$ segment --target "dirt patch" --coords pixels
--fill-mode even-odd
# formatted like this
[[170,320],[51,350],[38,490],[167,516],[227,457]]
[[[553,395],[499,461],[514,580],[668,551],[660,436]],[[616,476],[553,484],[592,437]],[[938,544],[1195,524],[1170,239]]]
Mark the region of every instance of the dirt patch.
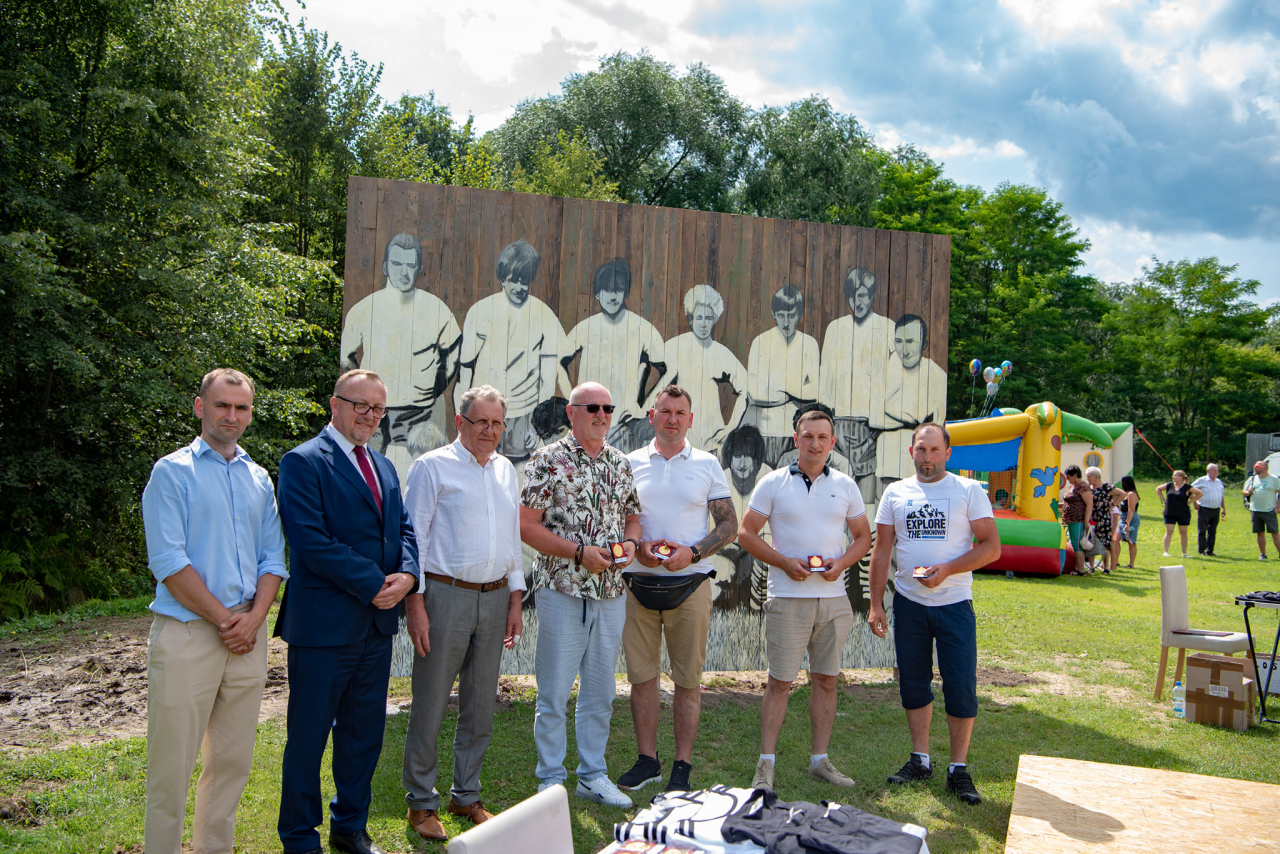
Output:
[[1006,688],[1037,685],[1042,684],[1043,680],[1034,675],[1030,675],[1000,667],[987,667],[979,666],[977,672],[977,684]]
[[[147,642],[152,618],[148,616],[96,620],[60,635],[28,644],[10,643],[0,649],[0,746],[21,748],[97,742],[146,734],[147,682]],[[263,721],[285,711],[287,694],[284,645],[279,639],[268,641],[268,676],[260,717]]]
[[0,822],[21,826],[35,826],[41,823],[30,802],[23,798],[16,797],[12,798],[0,798]]

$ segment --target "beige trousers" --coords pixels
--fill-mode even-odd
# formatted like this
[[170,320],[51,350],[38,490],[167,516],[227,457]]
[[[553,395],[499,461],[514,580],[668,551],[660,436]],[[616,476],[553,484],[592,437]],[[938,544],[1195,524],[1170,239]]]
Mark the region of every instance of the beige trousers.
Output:
[[[199,619],[185,623],[156,614],[150,634],[148,652],[148,761],[144,839],[147,854],[180,854],[188,791],[197,756],[202,754],[204,766],[197,784],[192,840],[193,854],[232,854],[235,813],[250,772],[259,711],[267,670],[267,621],[259,629],[254,650],[242,656],[230,652],[220,640],[216,626]],[[248,611],[249,604],[233,610]]]

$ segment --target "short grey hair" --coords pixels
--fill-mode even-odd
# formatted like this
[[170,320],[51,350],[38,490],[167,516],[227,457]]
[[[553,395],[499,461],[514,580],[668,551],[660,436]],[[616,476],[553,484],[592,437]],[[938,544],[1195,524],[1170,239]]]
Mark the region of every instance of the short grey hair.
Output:
[[1102,472],[1100,468],[1096,466],[1089,466],[1085,471],[1085,477],[1096,476],[1102,479]]
[[706,284],[699,284],[691,288],[685,295],[683,302],[684,311],[687,317],[691,318],[698,305],[706,306],[713,312],[713,324],[719,320],[724,311],[724,302],[722,296],[713,288]]
[[333,392],[333,396],[340,397],[348,384],[351,382],[361,378],[367,378],[382,384],[385,388],[386,384],[377,373],[371,370],[357,368],[345,372],[336,380]]
[[474,402],[478,399],[488,400],[500,403],[503,409],[504,418],[507,410],[507,400],[503,393],[488,384],[468,389],[461,397],[458,412],[462,415],[468,415]]

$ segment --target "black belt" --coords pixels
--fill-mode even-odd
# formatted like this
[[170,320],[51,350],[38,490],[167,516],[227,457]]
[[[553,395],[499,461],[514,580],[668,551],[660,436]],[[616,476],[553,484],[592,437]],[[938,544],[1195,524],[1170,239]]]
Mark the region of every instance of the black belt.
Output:
[[485,583],[477,583],[464,581],[453,577],[424,571],[423,576],[428,579],[448,585],[470,590],[475,590],[481,592],[488,592],[506,587],[509,580],[505,577],[497,581]]

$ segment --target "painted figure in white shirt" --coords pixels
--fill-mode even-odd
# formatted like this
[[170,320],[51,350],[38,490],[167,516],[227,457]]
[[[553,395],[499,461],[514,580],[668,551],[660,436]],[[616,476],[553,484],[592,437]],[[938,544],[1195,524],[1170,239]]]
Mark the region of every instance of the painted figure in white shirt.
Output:
[[885,391],[884,378],[888,360],[893,350],[894,322],[872,310],[878,287],[876,277],[866,268],[854,267],[844,280],[844,295],[850,309],[850,314],[835,319],[827,326],[822,343],[819,400],[832,408],[836,417],[837,451],[847,458],[865,501],[872,505],[877,494],[876,467],[876,434],[869,426],[873,413],[883,413]]
[[376,372],[386,384],[388,412],[371,444],[391,460],[402,480],[415,456],[446,444],[445,390],[456,374],[462,333],[449,307],[438,297],[414,286],[424,264],[421,242],[412,234],[400,233],[386,243],[382,265],[385,287],[359,301],[345,317],[340,349],[342,371],[358,367]]
[[480,300],[469,309],[463,326],[459,378],[455,386],[455,408],[465,389],[487,384],[501,391],[507,398],[507,427],[497,450],[518,465],[543,443],[532,421],[538,405],[553,399],[558,385],[566,401],[572,385],[561,361],[572,356],[574,351],[560,321],[550,307],[530,294],[530,287],[537,274],[540,258],[534,247],[522,239],[506,246],[498,256],[495,275],[503,291]]
[[[713,331],[724,310],[724,301],[720,294],[709,285],[699,284],[687,291],[684,298],[684,310],[692,331],[681,335],[666,343],[666,349],[669,365],[674,373],[673,382],[682,385],[693,396],[694,422],[688,437],[694,447],[716,454],[729,431],[739,423],[746,406],[746,371],[735,355],[724,345],[714,340]],[[724,417],[721,401],[721,389],[727,387],[735,403],[728,418]]]
[[635,450],[653,438],[653,430],[647,419],[647,412],[661,380],[668,374],[663,337],[653,324],[626,308],[625,303],[631,288],[631,271],[626,259],[616,258],[598,267],[593,277],[593,296],[598,300],[601,310],[577,325],[568,335],[571,346],[582,353],[578,371],[578,383],[596,382],[608,389],[617,407],[606,442],[626,453]]
[[877,471],[882,487],[892,482],[912,475],[914,470],[910,457],[912,431],[921,424],[932,421],[940,423],[945,421],[946,372],[930,359],[924,356],[929,340],[927,322],[920,316],[908,313],[901,316],[895,324],[894,339],[894,353],[889,360],[884,411],[879,423],[872,423],[872,427],[883,430],[878,440],[877,457]]
[[797,330],[804,313],[804,296],[796,287],[787,285],[777,291],[772,299],[771,308],[776,326],[758,336],[751,344],[747,366],[748,409],[745,421],[756,425],[766,442],[766,463],[775,467],[780,455],[792,447],[793,425],[798,407],[815,400],[818,394],[820,353],[816,339]]
[[[728,610],[742,608],[758,611],[762,610],[767,596],[767,565],[761,563],[739,546],[735,540],[719,552],[712,560],[716,567],[718,595],[714,604],[719,608]],[[747,509],[750,497],[759,479],[774,470],[764,463],[765,443],[757,428],[752,425],[741,425],[730,432],[720,450],[720,459],[729,485],[736,518],[742,519]],[[767,543],[769,539],[767,522],[759,533]]]

